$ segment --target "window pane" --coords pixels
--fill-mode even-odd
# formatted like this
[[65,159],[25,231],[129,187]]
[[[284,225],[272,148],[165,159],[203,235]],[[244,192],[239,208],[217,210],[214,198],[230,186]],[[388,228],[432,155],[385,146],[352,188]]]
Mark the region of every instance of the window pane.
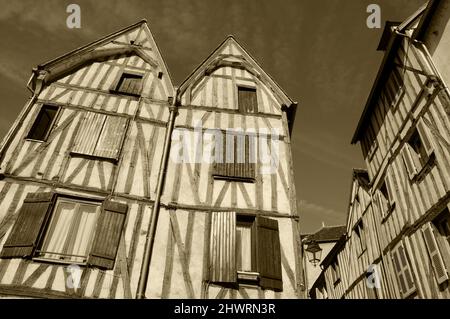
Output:
[[64,254],[64,247],[68,237],[69,230],[75,215],[76,208],[76,204],[74,203],[62,201],[58,201],[51,222],[47,235],[42,248],[43,256],[47,258],[56,259],[63,259],[63,256],[59,254]]
[[58,110],[58,107],[52,106],[48,106],[44,105],[41,109],[28,135],[28,138],[36,140],[45,140],[47,135],[51,128],[54,119]]
[[94,204],[73,202],[66,200],[59,200],[55,208],[52,218],[51,223],[41,250],[41,256],[47,258],[75,262],[85,262],[87,258],[97,218],[97,214],[100,208],[99,205]]
[[241,112],[248,113],[256,113],[257,111],[257,100],[256,89],[252,88],[242,87],[238,87],[238,99],[239,109]]
[[251,237],[251,226],[247,225],[237,225],[236,243],[237,249],[237,271],[252,271],[252,265],[251,261],[252,253],[251,246],[252,248]]
[[99,207],[94,205],[82,204],[77,214],[80,216],[80,221],[78,226],[77,231],[74,237],[74,243],[73,248],[71,252],[73,255],[86,256],[89,254],[88,250],[92,241],[96,219],[97,214]]

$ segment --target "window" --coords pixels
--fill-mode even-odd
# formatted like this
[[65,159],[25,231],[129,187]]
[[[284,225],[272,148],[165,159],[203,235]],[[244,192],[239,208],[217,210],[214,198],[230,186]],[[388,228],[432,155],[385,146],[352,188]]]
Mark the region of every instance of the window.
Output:
[[256,88],[252,88],[240,86],[238,86],[238,101],[239,111],[243,113],[257,113],[258,111]]
[[431,263],[435,277],[438,283],[441,284],[449,280],[450,258],[450,213],[448,208],[445,208],[432,222],[425,225],[422,230],[425,243],[427,247],[429,258],[429,262]]
[[45,141],[47,138],[54,124],[59,107],[55,106],[43,105],[37,116],[35,121],[27,136],[28,140],[29,139],[40,141]]
[[54,209],[48,231],[46,233],[42,247],[38,255],[43,258],[85,263],[87,259],[96,221],[100,211],[100,203],[74,201],[66,198],[59,198]]
[[392,179],[389,173],[387,173],[385,179],[382,183],[377,192],[376,195],[378,202],[379,208],[381,212],[382,217],[387,217],[393,211],[395,207],[395,203],[394,196]]
[[17,219],[4,245],[0,257],[5,258],[34,258],[38,260],[43,259],[60,263],[69,263],[86,264],[104,269],[113,269],[120,239],[128,208],[126,204],[109,201],[100,202],[63,196],[55,193],[28,193],[17,215]]
[[255,173],[256,159],[255,152],[256,136],[252,135],[245,135],[242,133],[232,132],[228,132],[224,135],[216,135],[217,139],[215,145],[216,152],[213,173],[214,178],[219,179],[236,180],[246,182],[254,182],[255,178]]
[[252,272],[256,272],[256,250],[254,246],[255,242],[254,217],[237,216],[236,233],[236,265],[239,278],[239,273]]
[[118,160],[123,142],[128,121],[126,118],[118,116],[113,116],[92,112],[86,112],[83,119],[74,143],[71,154],[85,155],[107,159]]
[[112,91],[115,93],[139,97],[141,95],[143,82],[143,76],[144,75],[128,71],[122,74],[117,83]]
[[259,216],[238,215],[234,212],[213,212],[211,218],[211,223],[209,281],[218,284],[234,285],[241,284],[257,284],[264,289],[272,289],[278,291],[282,290],[281,253],[278,226],[278,222],[274,220]]
[[405,145],[402,151],[403,159],[407,168],[410,179],[413,179],[420,174],[423,170],[430,162],[433,157],[433,152],[434,152],[432,143],[427,126],[421,118],[417,124],[417,129],[413,133],[408,141]]
[[396,274],[399,285],[402,298],[406,298],[412,295],[416,291],[416,287],[411,270],[408,259],[407,253],[401,241],[391,252],[391,256],[393,261]]
[[337,258],[337,256],[331,265],[331,271],[332,281],[335,286],[340,280],[341,278],[340,268],[339,263]]
[[360,220],[357,224],[354,229],[356,236],[357,243],[358,247],[358,252],[360,256],[365,252],[366,248],[366,242],[364,233],[364,229],[362,220]]

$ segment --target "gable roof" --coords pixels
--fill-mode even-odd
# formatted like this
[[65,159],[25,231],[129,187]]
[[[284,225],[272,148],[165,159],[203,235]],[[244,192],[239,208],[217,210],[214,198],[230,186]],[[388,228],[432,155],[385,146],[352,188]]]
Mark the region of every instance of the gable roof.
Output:
[[305,238],[305,242],[315,241],[319,243],[327,242],[331,242],[338,241],[345,232],[346,230],[346,226],[344,225],[341,225],[337,226],[325,226],[320,229],[315,233],[310,235]]
[[34,90],[39,89],[45,83],[51,82],[58,78],[87,63],[93,61],[101,61],[117,54],[129,54],[133,53],[138,55],[144,60],[154,67],[157,71],[161,71],[167,75],[166,79],[168,86],[173,90],[172,80],[166,64],[153,37],[145,19],[141,21],[105,36],[95,41],[66,53],[47,62],[41,64],[34,68],[32,76],[29,82]]
[[[359,141],[366,122],[370,116],[370,115],[381,90],[389,70],[389,66],[393,56],[397,50],[400,41],[397,33],[393,31],[394,24],[388,22],[383,33],[384,38],[381,48],[386,48],[386,50],[375,80],[363,111],[354,134],[350,143],[355,144]],[[429,12],[434,8],[434,3],[439,0],[431,0],[428,2],[421,6],[416,12],[395,28],[397,31],[401,32],[408,28],[420,18],[427,17]],[[415,31],[419,32],[418,28],[426,28],[427,24],[421,23],[419,21],[419,24]],[[385,39],[389,37],[389,40]]]
[[180,97],[184,93],[189,86],[196,83],[206,75],[210,74],[216,69],[223,66],[229,66],[240,67],[246,70],[268,85],[277,100],[285,109],[288,119],[290,132],[292,132],[293,124],[298,103],[292,100],[287,94],[269,74],[265,72],[253,56],[237,41],[233,35],[229,35],[225,39],[204,61],[197,66],[197,68],[179,85]]

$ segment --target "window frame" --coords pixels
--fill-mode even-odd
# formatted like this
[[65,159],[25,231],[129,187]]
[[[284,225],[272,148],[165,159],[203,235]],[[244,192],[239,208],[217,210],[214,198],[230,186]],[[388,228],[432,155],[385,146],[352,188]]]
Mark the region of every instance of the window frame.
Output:
[[[49,103],[42,103],[39,110],[34,118],[33,123],[29,129],[25,138],[26,141],[37,142],[42,143],[47,141],[50,134],[53,130],[58,119],[59,119],[62,108],[58,105],[53,104]],[[54,108],[56,108],[56,113],[47,129],[43,139],[42,140],[33,138],[30,137],[31,133],[32,132],[38,118],[42,111],[45,107]]]
[[[49,216],[42,231],[41,232],[37,247],[33,254],[32,260],[48,262],[56,264],[74,264],[86,266],[88,262],[98,224],[99,217],[101,213],[102,205],[102,201],[98,200],[94,200],[58,194],[56,194],[55,202],[50,211]],[[43,256],[41,253],[52,253],[50,252],[42,252],[43,246],[49,238],[49,234],[51,227],[54,222],[56,211],[60,202],[65,202],[74,203],[76,206],[76,210],[73,214],[79,214],[79,206],[82,204],[87,204],[98,207],[96,209],[95,222],[90,235],[86,257],[83,262],[73,260],[57,259]],[[66,255],[70,257],[83,257],[70,254]],[[55,252],[54,255],[62,255]],[[76,236],[76,232],[71,236]]]
[[[417,121],[416,125],[405,142],[401,152],[410,180],[413,181],[420,179],[430,169],[434,162],[435,156],[435,146],[430,133],[429,129],[422,118]],[[416,150],[412,142],[413,137],[420,142],[419,150]]]
[[259,278],[257,250],[257,238],[258,234],[256,227],[256,220],[257,216],[250,214],[242,214],[236,213],[236,239],[237,237],[237,228],[241,225],[245,227],[249,227],[251,232],[251,271],[239,270],[238,267],[238,262],[237,260],[238,252],[237,250],[238,246],[237,239],[235,248],[236,256],[237,284],[242,284],[259,285]]
[[[237,83],[236,84],[236,97],[237,101],[236,102],[238,112],[245,115],[258,114],[259,112],[259,104],[260,102],[258,98],[258,88],[256,84],[257,83],[249,83],[241,81]],[[256,110],[253,112],[249,112],[240,105],[239,92],[240,88],[247,90],[254,90],[255,92],[256,104],[254,108]]]
[[[136,98],[140,98],[142,95],[144,83],[147,76],[146,72],[137,71],[137,70],[124,69],[119,72],[119,73],[113,83],[109,92],[116,95],[120,95],[132,97]],[[135,93],[124,92],[119,90],[119,87],[124,76],[125,75],[129,75],[136,76],[140,77],[141,81],[141,86],[139,94]]]

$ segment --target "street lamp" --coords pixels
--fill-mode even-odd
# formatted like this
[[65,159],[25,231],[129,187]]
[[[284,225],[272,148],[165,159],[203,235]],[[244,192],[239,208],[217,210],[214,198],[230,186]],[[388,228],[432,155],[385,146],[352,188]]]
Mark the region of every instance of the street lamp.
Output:
[[321,259],[322,250],[315,240],[309,242],[307,247],[305,250],[307,253],[308,261],[313,264],[314,267],[318,264]]

